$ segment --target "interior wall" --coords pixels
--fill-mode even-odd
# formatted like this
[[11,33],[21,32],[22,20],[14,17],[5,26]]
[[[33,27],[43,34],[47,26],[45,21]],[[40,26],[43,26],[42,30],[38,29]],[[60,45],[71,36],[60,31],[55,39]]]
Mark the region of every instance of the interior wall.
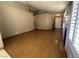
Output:
[[0,5],[4,5],[8,6],[19,9],[23,11],[24,9],[24,11],[28,11],[28,5],[26,5],[16,1],[2,1],[4,2],[0,1]]
[[43,14],[39,14],[35,16],[35,21],[36,29],[47,30],[51,30],[53,27],[53,18],[52,18],[50,13],[45,13]]
[[27,7],[25,6],[21,4],[21,5],[15,2],[10,2],[8,3],[7,1],[6,3],[2,3],[1,6],[3,17],[1,20],[2,21],[1,25],[1,29],[2,37],[4,38],[8,37],[19,34],[29,31],[33,30],[34,28],[34,24],[33,20],[34,18],[32,13],[29,13],[28,10],[27,12],[25,8]]
[[0,32],[0,49],[4,47],[3,44],[1,34]]

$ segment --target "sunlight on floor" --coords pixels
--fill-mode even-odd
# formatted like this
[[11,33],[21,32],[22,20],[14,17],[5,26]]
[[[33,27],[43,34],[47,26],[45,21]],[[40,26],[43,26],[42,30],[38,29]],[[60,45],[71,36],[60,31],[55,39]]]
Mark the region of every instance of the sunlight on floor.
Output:
[[3,49],[1,49],[0,52],[0,58],[11,58],[9,54]]

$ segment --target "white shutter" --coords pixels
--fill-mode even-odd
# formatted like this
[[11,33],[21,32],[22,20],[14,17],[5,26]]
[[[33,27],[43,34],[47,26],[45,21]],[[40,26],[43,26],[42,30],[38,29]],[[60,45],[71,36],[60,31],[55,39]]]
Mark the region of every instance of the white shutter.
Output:
[[73,5],[72,15],[71,19],[70,30],[69,37],[72,42],[74,32],[75,24],[77,14],[78,6],[78,2],[74,2]]
[[75,48],[79,55],[79,2],[78,4],[78,8],[77,11],[78,9],[77,13],[77,17],[75,27],[74,36],[73,40],[73,44]]
[[79,1],[75,1],[73,4],[72,16],[71,19],[70,30],[69,37],[72,42],[72,43],[75,48],[75,49],[78,53],[79,55]]

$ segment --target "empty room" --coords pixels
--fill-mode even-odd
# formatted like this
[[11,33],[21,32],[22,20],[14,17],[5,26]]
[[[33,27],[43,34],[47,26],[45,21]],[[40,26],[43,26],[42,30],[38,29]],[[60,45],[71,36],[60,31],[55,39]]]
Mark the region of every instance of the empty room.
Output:
[[79,56],[79,1],[0,1],[0,58],[78,58]]

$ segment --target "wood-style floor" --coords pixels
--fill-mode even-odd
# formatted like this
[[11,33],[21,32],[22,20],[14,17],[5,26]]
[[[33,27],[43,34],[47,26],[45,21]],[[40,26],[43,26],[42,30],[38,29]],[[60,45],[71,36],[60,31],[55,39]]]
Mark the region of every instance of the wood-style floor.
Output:
[[57,30],[58,31],[46,31],[37,30],[29,32],[23,34],[8,38],[4,39],[4,45],[7,52],[13,57],[44,57],[42,58],[46,57],[44,58],[51,57],[57,58],[60,57],[58,58],[66,57],[65,49],[64,49],[62,36],[61,32]]

